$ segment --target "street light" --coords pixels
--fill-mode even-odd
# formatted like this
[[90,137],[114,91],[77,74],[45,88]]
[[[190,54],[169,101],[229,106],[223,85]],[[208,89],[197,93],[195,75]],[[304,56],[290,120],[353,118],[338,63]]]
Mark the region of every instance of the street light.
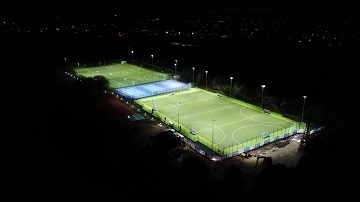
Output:
[[125,82],[125,94],[128,95],[127,90],[127,80],[128,79],[124,78]]
[[207,89],[207,75],[208,71],[205,71],[206,75],[206,91]]
[[177,60],[175,60],[175,76],[176,74],[177,70],[176,66],[177,68]]
[[173,76],[176,76],[177,68],[177,63],[174,64],[175,68],[175,75]]
[[133,80],[133,100],[135,96],[135,87],[134,89],[135,82]]
[[132,56],[132,60],[134,60],[134,56],[133,55],[134,51],[132,50],[131,52]]
[[230,96],[228,97],[231,97],[231,95],[232,83],[233,77],[230,77],[231,82],[230,85]]
[[152,61],[152,66],[153,64],[153,55],[151,55]]
[[79,69],[79,63],[77,63],[78,67]]
[[262,89],[262,97],[261,106],[264,110],[263,103],[263,93],[265,86],[266,85],[261,85]]
[[214,148],[213,149],[214,146],[214,125],[215,119],[212,119],[213,126],[212,135],[212,151]]
[[152,106],[153,104],[152,109],[154,110],[155,109],[154,104],[154,98],[153,100],[154,95],[154,91],[152,91]]
[[65,66],[65,70],[67,70],[67,68],[66,57],[64,58]]
[[179,118],[179,107],[180,103],[178,101],[177,105],[178,117],[178,130],[180,131]]
[[301,122],[303,121],[304,115],[305,101],[305,100],[307,97],[308,96],[303,96],[304,100],[303,105],[302,117]]
[[194,84],[194,72],[195,68],[193,67],[192,66],[193,72],[193,86]]

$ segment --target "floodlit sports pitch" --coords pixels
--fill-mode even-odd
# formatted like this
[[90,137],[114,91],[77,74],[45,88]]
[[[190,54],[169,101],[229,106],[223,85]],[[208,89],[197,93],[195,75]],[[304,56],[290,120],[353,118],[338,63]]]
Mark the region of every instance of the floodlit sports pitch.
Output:
[[221,155],[230,154],[238,152],[247,151],[284,137],[292,135],[294,131],[302,128],[299,123],[284,117],[282,115],[274,113],[269,114],[263,112],[261,108],[252,105],[238,100],[226,97],[198,88],[193,88],[188,90],[176,92],[173,94],[165,94],[152,97],[143,98],[135,101],[145,109],[150,109],[153,105],[156,110],[153,115],[166,123],[166,124],[171,125],[180,132],[194,141],[198,141]]
[[109,80],[111,88],[119,88],[129,86],[137,85],[137,84],[153,82],[168,79],[171,77],[170,75],[143,68],[132,64],[125,63],[123,64],[113,64],[100,67],[82,68],[75,68],[76,73],[88,77],[93,77],[99,75],[103,76]]

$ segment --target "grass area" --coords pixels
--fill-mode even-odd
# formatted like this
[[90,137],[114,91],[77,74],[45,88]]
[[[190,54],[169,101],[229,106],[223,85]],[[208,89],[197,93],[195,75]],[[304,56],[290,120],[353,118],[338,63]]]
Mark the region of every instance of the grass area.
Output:
[[88,77],[93,77],[99,75],[101,75],[108,79],[110,83],[110,87],[116,89],[114,88],[119,88],[146,83],[164,80],[165,79],[169,79],[171,76],[167,74],[148,69],[143,68],[132,64],[124,63],[126,64],[113,64],[101,67],[81,68],[75,68],[76,73]]
[[[156,109],[153,115],[170,125],[174,124],[174,128],[181,131],[181,133],[193,140],[198,141],[216,152],[226,154],[232,153],[238,151],[246,151],[263,145],[288,135],[300,128],[299,123],[284,117],[282,115],[274,113],[269,114],[263,112],[261,108],[252,105],[238,100],[226,97],[198,88],[193,88],[188,90],[179,92],[140,99],[135,101],[149,111],[150,111],[153,105]],[[196,135],[190,133],[191,128],[195,130]],[[262,134],[268,131],[268,136],[264,137]]]

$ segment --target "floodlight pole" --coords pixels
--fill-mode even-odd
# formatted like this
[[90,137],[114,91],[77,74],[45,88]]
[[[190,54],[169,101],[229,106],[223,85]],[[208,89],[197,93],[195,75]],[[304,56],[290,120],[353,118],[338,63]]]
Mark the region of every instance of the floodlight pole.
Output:
[[263,93],[265,86],[266,85],[261,85],[262,89],[262,97],[261,106],[264,110],[263,103]]
[[67,68],[66,57],[64,58],[65,66],[65,71],[67,71]]
[[232,83],[233,77],[230,77],[230,82],[231,80],[230,87],[230,96],[228,97],[231,97]]
[[127,80],[128,79],[124,78],[125,82],[125,90],[126,96],[128,94],[127,91]]
[[153,55],[151,55],[152,61],[152,66],[153,64]]
[[214,125],[215,119],[212,119],[213,126],[212,131],[212,151],[214,148],[213,149],[214,146]]
[[195,68],[193,67],[192,66],[193,74],[193,86],[194,84],[194,72]]
[[177,63],[174,64],[175,68],[175,75],[173,76],[176,76],[177,70]]
[[152,101],[153,107],[152,107],[154,111],[154,101],[153,96],[154,98],[154,91],[152,91]]
[[307,96],[303,96],[304,100],[303,98],[304,101],[303,104],[302,117],[301,122],[303,122],[304,114],[305,102],[305,98],[306,100]]
[[177,69],[177,61],[176,59],[174,64],[175,68],[175,75],[176,77]]
[[134,89],[135,82],[133,80],[133,101],[135,97],[135,87]]
[[206,75],[206,91],[207,89],[207,75],[208,71],[205,71]]
[[180,129],[179,118],[179,107],[180,103],[177,103],[178,117],[178,129],[180,133]]
[[134,51],[133,50],[131,51],[132,57],[133,62],[134,60],[134,56],[133,55]]

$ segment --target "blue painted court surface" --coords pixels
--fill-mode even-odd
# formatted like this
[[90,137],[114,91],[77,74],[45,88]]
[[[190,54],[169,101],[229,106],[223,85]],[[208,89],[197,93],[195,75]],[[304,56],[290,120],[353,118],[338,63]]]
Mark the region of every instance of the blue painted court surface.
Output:
[[173,92],[181,90],[189,89],[192,85],[175,80],[163,80],[165,81],[160,81],[152,83],[148,83],[144,84],[129,86],[115,89],[114,92],[119,95],[123,96],[129,99],[137,99],[151,96],[156,95]]

